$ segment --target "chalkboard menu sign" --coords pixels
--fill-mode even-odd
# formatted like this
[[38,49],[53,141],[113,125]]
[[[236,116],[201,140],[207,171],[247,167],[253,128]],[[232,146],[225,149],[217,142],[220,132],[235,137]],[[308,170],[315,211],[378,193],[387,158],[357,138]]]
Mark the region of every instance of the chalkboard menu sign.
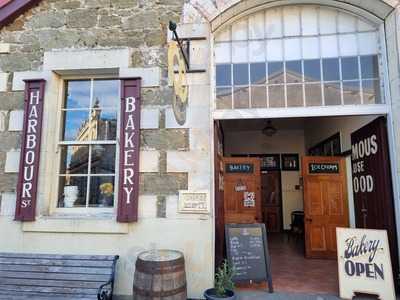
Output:
[[267,244],[265,224],[225,224],[227,251],[228,260],[235,270],[234,282],[248,282],[253,281],[255,282],[268,281],[269,291],[273,293],[272,280],[270,269],[270,259]]

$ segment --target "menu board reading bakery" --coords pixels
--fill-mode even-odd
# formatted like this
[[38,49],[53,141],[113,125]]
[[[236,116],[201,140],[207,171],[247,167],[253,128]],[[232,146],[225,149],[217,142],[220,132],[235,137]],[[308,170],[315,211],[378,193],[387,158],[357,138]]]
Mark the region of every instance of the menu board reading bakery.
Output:
[[228,261],[235,270],[234,282],[248,282],[253,281],[258,282],[267,280],[269,284],[269,291],[272,292],[272,281],[270,273],[269,256],[267,245],[265,225],[263,224],[227,224],[225,226]]

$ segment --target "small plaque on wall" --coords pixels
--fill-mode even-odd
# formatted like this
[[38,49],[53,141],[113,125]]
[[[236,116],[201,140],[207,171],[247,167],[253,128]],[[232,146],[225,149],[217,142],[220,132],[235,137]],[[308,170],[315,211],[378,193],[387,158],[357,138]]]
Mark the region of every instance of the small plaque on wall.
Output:
[[178,213],[192,213],[205,214],[209,213],[209,191],[189,191],[185,190],[183,191],[179,191],[179,200]]

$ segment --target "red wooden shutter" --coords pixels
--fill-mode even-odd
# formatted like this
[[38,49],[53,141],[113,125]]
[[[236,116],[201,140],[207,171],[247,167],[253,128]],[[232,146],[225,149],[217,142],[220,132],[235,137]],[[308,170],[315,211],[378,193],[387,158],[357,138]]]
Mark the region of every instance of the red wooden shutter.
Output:
[[132,79],[121,79],[121,103],[120,138],[119,178],[118,209],[117,222],[136,222],[138,213],[139,179],[139,164],[140,130],[140,98],[141,78],[134,78]]
[[17,194],[15,220],[26,221],[34,221],[36,213],[37,191],[38,176],[39,170],[40,154],[42,123],[45,80],[25,80],[24,113],[24,120],[22,136],[22,142],[20,158],[19,173],[17,188]]

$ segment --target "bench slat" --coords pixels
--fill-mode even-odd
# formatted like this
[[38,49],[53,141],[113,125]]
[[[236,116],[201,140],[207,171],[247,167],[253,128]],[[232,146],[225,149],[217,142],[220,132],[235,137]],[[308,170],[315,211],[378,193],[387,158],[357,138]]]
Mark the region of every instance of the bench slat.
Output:
[[26,253],[6,253],[0,252],[0,257],[3,258],[31,258],[52,259],[60,259],[81,260],[104,260],[113,261],[116,257],[112,255],[62,255],[56,254]]
[[113,261],[83,260],[59,259],[25,258],[6,258],[0,257],[0,264],[13,265],[32,265],[55,266],[71,266],[76,267],[74,266],[85,267],[98,267],[109,268],[113,265]]
[[0,271],[12,271],[31,272],[60,273],[83,274],[92,274],[111,275],[112,270],[109,268],[84,267],[69,267],[47,266],[23,265],[6,265],[0,264]]
[[19,278],[0,278],[0,284],[3,285],[26,286],[31,286],[54,287],[63,287],[74,288],[93,289],[97,289],[104,282],[100,282],[74,281],[59,280],[37,279],[22,280]]
[[78,295],[80,294],[74,295],[56,294],[48,295],[44,295],[40,293],[30,293],[18,291],[11,294],[7,291],[4,291],[6,292],[0,290],[0,299],[3,300],[92,300],[97,299],[97,295]]
[[5,291],[15,292],[22,291],[30,293],[28,292],[35,292],[45,294],[47,293],[53,295],[54,293],[63,294],[70,294],[77,295],[75,294],[90,295],[96,295],[97,293],[97,289],[72,288],[64,287],[49,287],[33,286],[29,286],[17,285],[19,286],[11,285],[6,285],[0,284],[0,290]]
[[0,272],[0,278],[8,278],[31,279],[51,279],[58,280],[81,281],[90,282],[92,281],[105,283],[110,279],[110,275],[83,274],[58,273],[49,273],[29,272],[31,271],[25,272],[1,271]]

